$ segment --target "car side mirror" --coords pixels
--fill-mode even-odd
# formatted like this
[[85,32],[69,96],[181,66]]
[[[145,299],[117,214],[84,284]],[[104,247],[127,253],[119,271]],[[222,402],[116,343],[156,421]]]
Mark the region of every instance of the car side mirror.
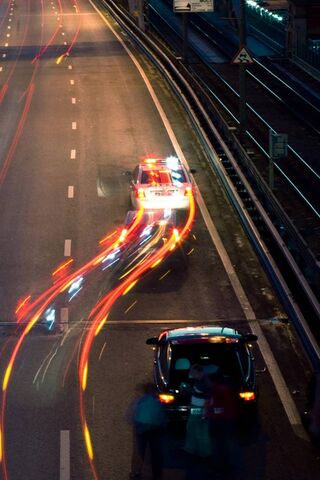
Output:
[[249,333],[244,335],[244,341],[248,343],[253,342],[258,340],[258,338],[255,334]]
[[146,341],[146,344],[151,345],[158,345],[159,341],[158,342],[158,337],[150,337],[152,338],[148,338]]

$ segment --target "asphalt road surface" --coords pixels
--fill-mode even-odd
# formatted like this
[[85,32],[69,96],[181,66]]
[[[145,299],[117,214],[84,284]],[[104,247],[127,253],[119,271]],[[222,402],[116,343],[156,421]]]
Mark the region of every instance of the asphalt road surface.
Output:
[[[164,479],[213,479],[218,478],[282,480],[318,478],[320,454],[302,428],[300,416],[305,406],[309,367],[290,322],[282,308],[220,186],[212,173],[186,114],[173,96],[165,82],[110,18],[104,19],[88,0],[56,1],[2,0],[0,6],[0,289],[1,453],[1,478],[13,480],[123,480],[128,478],[132,453],[132,428],[127,419],[128,407],[141,392],[141,384],[152,379],[153,353],[144,340],[166,328],[206,324],[225,325],[259,333],[259,342],[253,347],[259,382],[259,421],[253,433],[239,438],[231,471],[218,476],[214,458],[205,463],[183,453],[184,432],[168,431],[165,438]],[[71,259],[71,273],[100,254],[99,240],[123,226],[126,213],[130,209],[128,173],[147,155],[166,156],[175,153],[181,155],[196,172],[194,177],[198,186],[196,219],[193,227],[194,245],[186,267],[142,281],[115,302],[99,334],[94,337],[87,366],[87,385],[83,390],[79,373],[79,359],[92,323],[89,310],[112,288],[111,274],[96,267],[87,274],[79,294],[71,301],[71,295],[61,291],[46,307],[56,309],[51,332],[30,315],[33,327],[25,330],[27,323],[16,331],[17,307],[25,300],[24,308],[51,286],[57,266]],[[152,478],[147,458],[143,479]]]

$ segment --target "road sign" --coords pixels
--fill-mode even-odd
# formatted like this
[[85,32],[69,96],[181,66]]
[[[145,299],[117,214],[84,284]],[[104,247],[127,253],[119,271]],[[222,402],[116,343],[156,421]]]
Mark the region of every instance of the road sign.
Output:
[[270,129],[269,136],[269,154],[273,159],[277,159],[282,158],[287,156],[288,144],[288,135],[286,134],[278,134],[274,133]]
[[173,10],[175,13],[198,12],[212,12],[214,9],[214,0],[174,0],[173,3]]
[[250,64],[254,63],[254,61],[252,57],[246,48],[247,47],[241,47],[234,58],[233,59],[231,63],[236,64]]

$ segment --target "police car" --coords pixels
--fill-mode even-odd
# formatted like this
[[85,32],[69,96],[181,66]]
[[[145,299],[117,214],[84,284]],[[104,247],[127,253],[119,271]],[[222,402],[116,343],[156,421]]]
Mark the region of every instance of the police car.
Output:
[[147,158],[134,169],[130,186],[131,190],[131,201],[134,208],[138,209],[142,206],[146,209],[188,209],[189,205],[189,194],[191,189],[194,190],[194,185],[189,173],[178,158],[174,156],[170,156],[164,159]]

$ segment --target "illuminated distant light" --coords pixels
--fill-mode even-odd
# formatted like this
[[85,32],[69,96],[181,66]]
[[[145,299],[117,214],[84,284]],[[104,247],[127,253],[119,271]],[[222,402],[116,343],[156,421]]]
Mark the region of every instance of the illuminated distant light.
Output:
[[271,19],[276,21],[281,22],[285,19],[284,18],[278,14],[268,10],[268,9],[264,7],[259,5],[257,1],[253,0],[246,0],[246,4],[249,8],[253,8],[263,16],[265,16]]
[[105,255],[102,255],[100,256],[94,261],[92,265],[94,266],[98,265],[98,264],[103,262],[105,258]]
[[26,298],[21,301],[15,311],[15,314],[17,314],[26,303],[31,299],[31,295],[28,295]]
[[151,267],[152,268],[154,268],[162,262],[163,258],[161,258],[157,260]]
[[239,394],[242,399],[247,402],[254,401],[255,399],[255,393],[251,391],[247,392],[240,392],[240,394]]
[[46,322],[47,322],[50,324],[48,328],[50,330],[51,330],[53,325],[55,321],[56,316],[56,312],[54,308],[50,308],[48,309],[47,309],[44,315],[45,317]]
[[108,317],[108,313],[101,321],[98,326],[95,332],[95,336],[97,336],[100,332],[102,328],[106,322]]
[[125,289],[125,290],[122,295],[126,295],[135,285],[138,281],[138,279],[134,281]]
[[139,188],[138,191],[138,196],[140,199],[144,199],[145,197],[145,193],[143,188]]
[[70,286],[68,292],[70,294],[75,291],[79,290],[84,280],[83,276],[80,276],[75,279]]
[[54,276],[58,273],[64,269],[70,264],[74,261],[71,257],[69,260],[68,260],[57,268],[52,274],[52,276]]
[[159,399],[161,403],[168,404],[173,403],[175,399],[174,395],[170,394],[159,394]]
[[112,237],[117,233],[117,230],[115,230],[110,234],[109,234],[103,238],[99,241],[99,244],[101,244],[105,242]]
[[85,442],[86,444],[88,455],[91,461],[92,459],[93,461],[93,452],[91,440],[89,430],[87,426],[87,424],[85,424],[84,429]]
[[30,331],[38,320],[40,316],[40,313],[37,314],[37,315],[32,318],[32,319],[28,324],[25,330],[25,334],[29,333]]
[[178,241],[180,240],[180,237],[179,232],[177,228],[174,228],[173,231],[174,237],[175,235],[175,240]]
[[169,169],[174,170],[178,168],[179,166],[179,159],[177,157],[173,156],[170,156],[166,158],[166,164]]
[[82,379],[82,390],[85,391],[87,384],[88,367],[88,363],[87,361],[83,370]]
[[63,286],[60,291],[60,293],[61,293],[68,289],[72,284],[74,280],[73,279],[71,280],[64,285]]
[[12,369],[12,363],[9,363],[8,367],[7,368],[5,373],[3,382],[2,389],[4,392],[7,388],[8,384]]
[[65,54],[60,55],[57,59],[56,62],[57,66],[58,65],[64,60],[65,56]]
[[145,163],[149,164],[153,164],[157,162],[157,159],[153,158],[147,158],[146,160],[145,158]]
[[123,229],[120,236],[119,241],[122,242],[124,241],[128,232],[128,230],[127,229]]

